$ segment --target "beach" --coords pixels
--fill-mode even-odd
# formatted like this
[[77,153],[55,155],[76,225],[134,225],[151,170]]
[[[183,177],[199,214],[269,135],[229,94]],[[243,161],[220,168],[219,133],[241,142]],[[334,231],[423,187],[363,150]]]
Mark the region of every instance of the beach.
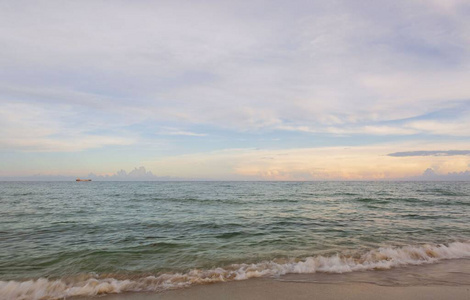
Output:
[[287,299],[470,300],[470,0],[284,1],[194,1],[70,0],[24,1],[0,0],[0,300],[72,300]]
[[[427,299],[441,300],[450,299],[459,300],[470,299],[470,260],[454,260],[431,265],[408,267],[382,271],[371,271],[342,274],[293,274],[282,276],[278,278],[259,278],[247,280],[194,286],[187,288],[156,293],[128,293],[116,295],[109,295],[98,299],[107,300],[148,300],[219,299],[244,300],[279,299],[309,299],[328,300],[339,299],[362,300],[374,299],[395,300],[412,300]],[[89,297],[87,298],[77,298],[77,300],[91,300],[97,298]]]
[[[165,292],[160,294],[126,294],[113,296],[109,296],[99,299],[114,300],[149,300],[218,299],[245,300],[280,299],[295,299],[302,300],[307,299],[330,300],[339,299],[362,300],[373,300],[377,299],[390,300],[441,300],[450,299],[459,300],[470,299],[470,286],[430,286],[408,287],[388,287],[378,286],[371,284],[343,284],[293,283],[275,282],[271,280],[263,279],[257,279],[247,282],[236,282],[195,287],[189,289]],[[97,299],[95,298],[84,298],[87,299]]]

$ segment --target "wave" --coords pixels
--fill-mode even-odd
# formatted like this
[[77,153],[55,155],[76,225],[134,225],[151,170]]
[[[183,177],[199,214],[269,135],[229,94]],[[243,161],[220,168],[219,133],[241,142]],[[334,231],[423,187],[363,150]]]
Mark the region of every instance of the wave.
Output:
[[355,200],[359,202],[365,203],[382,204],[386,204],[390,202],[390,201],[384,199],[368,198],[357,198],[353,200]]
[[155,292],[189,286],[195,284],[202,284],[246,279],[265,276],[278,276],[290,273],[314,273],[318,272],[333,273],[341,273],[370,270],[382,270],[400,266],[433,263],[443,259],[453,259],[470,257],[470,242],[454,242],[448,244],[395,247],[385,247],[372,250],[361,254],[357,253],[352,255],[340,254],[329,256],[317,256],[300,259],[291,259],[268,261],[251,264],[235,264],[221,268],[217,268],[206,270],[195,269],[185,273],[167,273],[154,276],[137,277],[118,275],[84,275],[53,280],[44,278],[25,281],[0,281],[0,299],[36,300],[57,299],[74,296],[90,296],[115,293],[130,292]]

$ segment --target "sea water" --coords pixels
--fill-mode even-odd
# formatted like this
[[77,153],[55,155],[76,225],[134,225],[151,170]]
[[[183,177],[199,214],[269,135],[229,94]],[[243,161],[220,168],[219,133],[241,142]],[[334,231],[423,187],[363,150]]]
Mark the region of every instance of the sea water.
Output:
[[290,274],[351,273],[372,270],[395,269],[470,257],[470,183],[460,182],[0,182],[0,299],[56,299],[70,296],[143,291],[159,291],[196,284]]

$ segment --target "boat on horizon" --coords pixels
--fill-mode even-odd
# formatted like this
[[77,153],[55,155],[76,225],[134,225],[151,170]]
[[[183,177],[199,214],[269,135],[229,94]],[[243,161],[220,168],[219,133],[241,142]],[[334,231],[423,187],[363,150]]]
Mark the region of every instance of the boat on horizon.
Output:
[[86,181],[93,181],[90,179],[83,179],[77,178],[76,180],[77,182]]

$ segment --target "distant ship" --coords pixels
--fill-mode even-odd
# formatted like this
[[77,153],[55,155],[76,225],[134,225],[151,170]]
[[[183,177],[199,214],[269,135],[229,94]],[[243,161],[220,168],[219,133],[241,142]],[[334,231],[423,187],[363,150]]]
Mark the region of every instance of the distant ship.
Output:
[[93,181],[90,179],[83,179],[77,178],[76,180],[77,182],[82,181]]

